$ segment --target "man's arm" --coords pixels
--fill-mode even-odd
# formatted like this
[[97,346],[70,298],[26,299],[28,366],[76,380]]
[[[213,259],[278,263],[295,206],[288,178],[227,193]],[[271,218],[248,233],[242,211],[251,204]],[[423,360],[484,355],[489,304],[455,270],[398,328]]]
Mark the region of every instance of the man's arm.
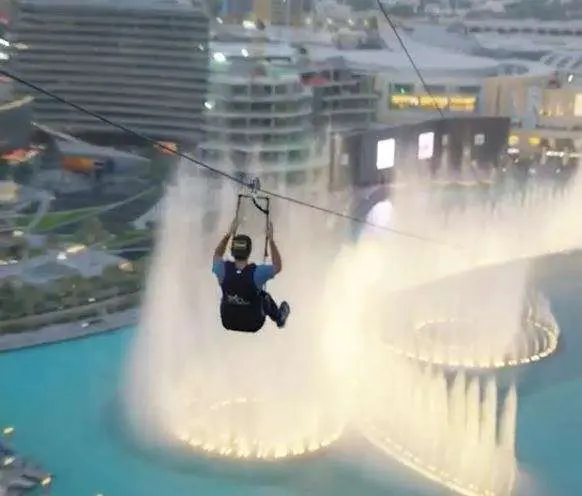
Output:
[[214,252],[213,259],[213,265],[223,260],[229,241],[236,231],[238,224],[238,220],[235,218],[232,223],[229,230],[220,241],[217,246]]
[[226,250],[229,241],[231,237],[231,233],[229,232],[221,239],[216,248],[214,252],[213,259],[213,264],[214,264],[223,260]]
[[273,238],[273,231],[272,224],[270,224],[267,235],[268,235],[269,245],[271,256],[273,266],[275,270],[275,275],[282,271],[282,259],[279,251]]

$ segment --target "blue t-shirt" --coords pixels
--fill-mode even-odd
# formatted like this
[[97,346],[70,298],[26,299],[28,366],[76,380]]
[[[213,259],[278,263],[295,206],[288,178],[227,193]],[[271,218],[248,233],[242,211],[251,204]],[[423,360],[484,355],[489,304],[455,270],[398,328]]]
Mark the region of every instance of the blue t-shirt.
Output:
[[[276,275],[275,267],[270,264],[257,264],[254,274],[254,282],[257,288],[261,288],[271,279]],[[224,278],[225,274],[225,261],[218,261],[213,264],[212,272],[214,273],[218,280],[219,284],[221,284]]]

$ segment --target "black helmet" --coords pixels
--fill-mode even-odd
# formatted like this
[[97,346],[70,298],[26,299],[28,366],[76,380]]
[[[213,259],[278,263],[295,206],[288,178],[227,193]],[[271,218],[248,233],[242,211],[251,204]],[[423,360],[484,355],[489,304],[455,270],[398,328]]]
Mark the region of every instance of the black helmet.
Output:
[[246,261],[249,257],[251,253],[252,249],[252,241],[250,237],[246,235],[242,234],[238,234],[233,238],[231,246],[231,254],[233,258],[237,261]]

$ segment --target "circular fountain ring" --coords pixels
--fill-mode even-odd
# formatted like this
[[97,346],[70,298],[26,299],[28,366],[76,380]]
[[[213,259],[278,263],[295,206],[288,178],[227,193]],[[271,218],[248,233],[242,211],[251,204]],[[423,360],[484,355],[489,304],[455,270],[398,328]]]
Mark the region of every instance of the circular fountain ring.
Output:
[[488,369],[497,369],[521,365],[538,361],[554,353],[557,349],[559,338],[559,328],[552,316],[538,317],[531,311],[520,332],[509,345],[497,350],[475,342],[475,334],[470,331],[478,326],[468,319],[443,319],[422,321],[413,326],[414,339],[407,342],[384,342],[390,351],[413,360],[429,364],[452,367]]
[[[343,432],[343,426],[333,422],[330,416],[329,422],[317,421],[317,427],[314,432],[297,435],[281,433],[268,439],[261,439],[261,434],[248,432],[248,429],[238,428],[239,423],[234,419],[243,419],[252,424],[252,419],[257,419],[257,412],[263,404],[260,400],[243,398],[237,398],[216,403],[201,412],[198,404],[193,408],[197,414],[192,418],[190,423],[174,434],[178,440],[194,450],[206,454],[228,458],[234,458],[252,460],[270,461],[302,456],[325,448],[340,438]],[[216,425],[216,418],[232,419],[227,430],[223,428],[221,432],[212,431],[209,426]]]

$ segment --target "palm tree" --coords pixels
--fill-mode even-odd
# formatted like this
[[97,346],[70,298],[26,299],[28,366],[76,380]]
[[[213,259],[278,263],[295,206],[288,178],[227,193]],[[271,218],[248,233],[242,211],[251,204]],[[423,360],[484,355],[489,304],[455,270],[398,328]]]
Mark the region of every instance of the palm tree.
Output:
[[4,281],[0,286],[0,310],[3,319],[6,319],[9,314],[9,309],[11,308],[14,297],[14,293],[12,285]]
[[88,279],[87,278],[88,284],[90,285],[92,293],[97,293],[101,290],[106,286],[105,282],[102,276],[93,276]]
[[40,308],[45,299],[44,292],[37,287],[33,285],[24,285],[20,290],[20,295],[24,302],[24,307],[27,315],[34,315],[39,313]]
[[2,285],[2,289],[0,299],[5,319],[15,319],[20,318],[26,315],[25,299],[20,288],[10,283]]
[[108,284],[113,285],[117,285],[127,280],[127,273],[121,270],[118,266],[114,265],[110,265],[105,268],[102,273],[102,277]]
[[51,289],[54,298],[56,298],[59,308],[64,307],[68,308],[76,304],[74,297],[74,279],[70,277],[63,277],[56,280],[51,283]]
[[79,277],[75,277],[74,284],[74,291],[78,300],[79,304],[84,304],[88,303],[94,292],[93,285],[90,280],[81,276],[77,276]]

